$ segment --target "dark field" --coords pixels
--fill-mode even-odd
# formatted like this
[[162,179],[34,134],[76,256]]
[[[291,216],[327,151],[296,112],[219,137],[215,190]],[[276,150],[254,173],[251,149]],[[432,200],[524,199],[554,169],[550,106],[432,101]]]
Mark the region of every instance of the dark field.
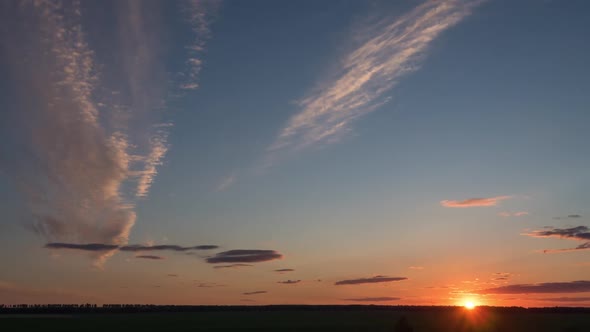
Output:
[[523,332],[527,331],[584,332],[590,331],[590,314],[582,312],[560,313],[536,312],[497,312],[490,310],[478,309],[467,311],[461,308],[450,310],[416,311],[359,309],[355,310],[274,310],[226,311],[170,312],[111,313],[78,313],[70,315],[32,314],[0,314],[0,331],[136,331],[236,331],[240,330],[259,331],[402,331],[396,325],[402,316],[406,317],[408,323],[414,332],[439,331],[482,331]]

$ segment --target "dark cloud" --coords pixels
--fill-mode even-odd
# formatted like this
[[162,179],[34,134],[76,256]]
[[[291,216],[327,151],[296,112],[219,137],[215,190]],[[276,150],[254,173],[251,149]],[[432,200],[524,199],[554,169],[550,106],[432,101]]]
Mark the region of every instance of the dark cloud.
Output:
[[277,259],[281,259],[283,255],[273,250],[243,250],[240,249],[236,250],[231,250],[219,253],[212,257],[207,258],[206,261],[213,264],[218,263],[248,263],[261,262],[273,260]]
[[168,277],[178,277],[178,274],[167,274]]
[[47,243],[44,248],[55,249],[70,249],[88,251],[107,251],[119,249],[118,245],[107,244],[93,243],[84,244],[62,243]]
[[185,247],[177,245],[155,245],[151,246],[147,245],[139,245],[129,245],[120,247],[119,250],[124,251],[134,252],[141,251],[161,251],[165,250],[170,251],[176,251],[181,252],[195,250],[210,250],[220,248],[215,245],[201,245]]
[[344,299],[345,301],[360,302],[379,302],[396,301],[401,299],[402,298],[394,297],[366,297],[362,298],[354,298]]
[[[121,246],[112,244],[94,243],[81,244],[69,243],[47,243],[44,248],[53,249],[69,249],[87,251],[96,252],[111,251],[116,250],[128,252],[157,251],[170,251],[183,252],[197,250],[209,250],[219,248],[217,245],[201,245],[186,247],[175,245],[155,245],[151,246],[141,245],[129,245]],[[135,258],[157,259],[161,259],[162,257],[151,255],[140,255]]]
[[560,302],[590,302],[590,297],[560,297],[556,298],[545,298],[537,299],[535,300],[541,301]]
[[497,277],[492,279],[495,281],[504,281],[510,279],[507,277]]
[[244,295],[251,295],[264,294],[268,292],[266,291],[252,291],[254,292],[249,292],[241,293]]
[[561,228],[546,227],[544,230],[539,230],[523,234],[528,236],[542,238],[548,237],[552,237],[568,239],[580,241],[588,241],[574,248],[560,249],[548,249],[543,251],[546,253],[567,252],[571,251],[582,250],[586,250],[590,249],[590,229],[586,226],[577,226],[575,227],[559,229]]
[[301,282],[301,280],[286,280],[284,281],[280,281],[277,283],[284,284],[296,284]]
[[164,259],[164,257],[155,255],[137,255],[139,256],[135,256],[135,258],[143,259],[160,260]]
[[403,277],[390,277],[378,275],[378,276],[368,278],[364,278],[345,280],[338,281],[334,284],[337,285],[353,285],[370,283],[374,283],[391,282],[407,280],[409,278]]
[[246,267],[250,267],[254,265],[250,264],[236,263],[238,264],[220,265],[214,266],[215,269],[232,268]]
[[499,287],[480,290],[475,292],[479,294],[519,294],[542,293],[577,293],[590,292],[590,281],[583,281],[561,282],[553,282],[534,284],[516,284]]
[[277,269],[273,271],[281,273],[286,272],[292,272],[296,270],[288,268],[284,268],[282,269]]

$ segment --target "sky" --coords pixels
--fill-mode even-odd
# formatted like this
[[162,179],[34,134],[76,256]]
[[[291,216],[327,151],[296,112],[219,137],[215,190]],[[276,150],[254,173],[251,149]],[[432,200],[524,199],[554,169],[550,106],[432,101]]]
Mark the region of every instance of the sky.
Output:
[[0,142],[0,303],[309,304],[461,305],[469,300],[479,305],[516,306],[590,306],[590,156],[586,151],[590,136],[590,86],[588,1],[487,0],[321,1],[188,1],[6,1],[0,2]]

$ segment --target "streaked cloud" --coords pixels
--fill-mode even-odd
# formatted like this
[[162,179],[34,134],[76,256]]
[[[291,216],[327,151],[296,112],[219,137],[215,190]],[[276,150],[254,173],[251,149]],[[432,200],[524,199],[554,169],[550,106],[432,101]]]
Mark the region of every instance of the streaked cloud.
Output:
[[497,214],[502,217],[519,217],[529,215],[529,212],[525,211],[511,212],[504,211]]
[[236,263],[238,264],[221,265],[217,265],[212,268],[219,269],[232,268],[249,267],[253,266],[254,265],[250,264]]
[[284,281],[278,281],[278,283],[283,284],[297,284],[301,282],[301,280],[286,280]]
[[[219,248],[217,245],[204,245],[188,246],[188,247],[176,245],[141,245],[137,244],[120,246],[116,245],[96,243],[83,244],[65,243],[47,243],[44,248],[53,249],[64,249],[85,251],[92,252],[112,252],[116,251],[133,252],[160,251],[166,251],[185,252],[196,251],[211,250]],[[140,255],[135,258],[158,259],[163,258],[159,256],[144,255]]]
[[359,302],[382,302],[397,301],[401,299],[402,298],[396,297],[364,297],[360,298],[353,298],[343,299],[344,301]]
[[569,252],[581,250],[590,250],[590,229],[586,226],[575,226],[577,227],[565,228],[557,228],[549,227],[543,230],[539,230],[522,234],[528,236],[540,238],[548,238],[553,237],[581,241],[585,242],[573,248],[559,249],[547,249],[542,251],[545,253],[552,253]]
[[212,264],[221,263],[249,263],[269,261],[283,258],[283,255],[274,250],[247,250],[239,249],[237,250],[231,250],[219,253],[214,256],[210,257],[206,259],[207,262]]
[[241,294],[243,295],[253,295],[264,294],[268,292],[266,291],[255,291],[251,292],[245,292]]
[[232,173],[221,179],[221,180],[216,187],[216,191],[219,192],[226,190],[228,188],[235,182],[236,178],[236,174],[234,173]]
[[409,269],[416,270],[421,270],[425,269],[424,267],[420,266],[412,266],[408,267]]
[[[99,11],[92,10],[99,4],[88,2],[49,0],[45,1],[26,1],[21,4],[2,6],[2,31],[12,31],[2,35],[2,44],[12,46],[1,50],[2,59],[11,70],[11,75],[7,78],[15,92],[0,116],[0,122],[8,121],[16,128],[14,140],[22,143],[19,147],[22,153],[14,154],[14,158],[0,160],[0,168],[16,180],[18,189],[24,194],[31,217],[30,228],[52,243],[98,243],[117,246],[125,245],[136,219],[135,206],[139,198],[147,196],[168,149],[167,136],[172,124],[165,120],[163,113],[172,90],[179,89],[179,82],[171,82],[163,50],[162,35],[167,18],[159,8],[164,2],[122,1],[100,3],[107,9]],[[99,266],[114,251],[85,249]],[[94,23],[99,14],[110,23],[97,33]],[[197,23],[202,28],[189,30],[194,34],[204,32],[206,23]],[[198,17],[200,8],[192,6],[190,17]]]
[[351,124],[360,117],[375,110],[391,98],[387,95],[402,76],[418,69],[431,42],[447,29],[461,21],[480,1],[451,0],[447,1],[427,1],[404,15],[394,17],[390,15],[370,27],[362,44],[341,58],[336,75],[320,84],[310,93],[298,102],[299,112],[292,116],[268,150],[271,154],[281,150],[297,150],[314,145],[334,143],[351,130]]
[[180,252],[198,250],[209,250],[218,249],[220,246],[212,245],[202,245],[190,246],[186,247],[177,245],[137,245],[133,245],[121,246],[118,250],[125,251],[129,251],[133,252],[142,251],[160,251],[164,250],[171,251],[178,251]]
[[581,218],[582,216],[578,214],[571,214],[565,217],[555,217],[552,219],[559,220],[570,219],[574,219]]
[[158,260],[161,260],[166,258],[162,256],[152,255],[138,255],[134,257],[140,259]]
[[289,272],[293,272],[296,270],[289,268],[285,268],[281,269],[275,269],[274,272],[282,273]]
[[558,297],[554,298],[544,298],[534,299],[538,301],[558,302],[590,302],[590,297]]
[[45,248],[52,249],[68,249],[88,251],[107,251],[116,250],[120,247],[116,245],[102,244],[96,243],[82,244],[60,243],[49,243],[45,245]]
[[408,278],[406,277],[391,277],[378,275],[373,277],[355,279],[343,280],[335,282],[335,285],[349,285],[368,284],[377,283],[394,282],[408,280]]
[[167,277],[178,277],[178,274],[167,274]]
[[560,282],[552,282],[533,284],[516,284],[474,291],[478,294],[521,294],[544,293],[579,293],[590,292],[590,281],[580,280],[582,281]]
[[452,208],[458,208],[481,207],[487,207],[496,206],[501,201],[511,198],[511,196],[495,196],[497,197],[481,198],[471,198],[463,200],[444,200],[440,202],[441,206]]

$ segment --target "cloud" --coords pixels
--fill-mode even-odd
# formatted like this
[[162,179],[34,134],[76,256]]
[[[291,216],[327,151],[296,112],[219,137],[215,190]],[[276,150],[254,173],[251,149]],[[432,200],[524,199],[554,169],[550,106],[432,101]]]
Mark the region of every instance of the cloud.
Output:
[[167,277],[178,277],[178,274],[167,274]]
[[[55,243],[47,243],[44,248],[53,249],[61,249],[78,250],[92,252],[102,252],[109,251],[114,253],[115,251],[134,252],[159,251],[169,251],[182,252],[202,250],[212,250],[220,247],[213,245],[200,245],[185,247],[177,245],[140,245],[138,244],[121,246],[117,245],[96,243],[83,244],[63,243],[53,242]],[[156,259],[163,259],[163,257],[151,255],[140,255],[135,258]]]
[[142,259],[159,260],[165,259],[165,257],[154,255],[138,255],[134,257],[137,258]]
[[379,275],[374,277],[364,278],[345,280],[338,281],[334,284],[337,285],[352,285],[372,283],[395,282],[399,281],[408,280],[408,278],[404,277],[393,277],[381,276]]
[[560,302],[590,302],[590,297],[558,297],[556,298],[545,298],[535,299],[538,301]]
[[254,292],[249,292],[241,293],[244,295],[251,295],[264,294],[268,292],[266,291],[252,291]]
[[207,258],[206,261],[211,264],[222,263],[248,263],[261,262],[273,260],[277,259],[281,259],[283,255],[274,250],[247,250],[240,249],[236,250],[231,250],[219,253],[212,257]]
[[421,266],[411,266],[407,268],[410,268],[408,269],[417,270],[422,270],[425,268]]
[[574,248],[560,249],[549,249],[542,251],[545,253],[551,253],[568,252],[582,250],[590,250],[590,229],[586,226],[575,226],[577,227],[565,228],[562,229],[550,227],[543,230],[539,230],[523,234],[528,236],[540,238],[554,237],[559,238],[575,240],[580,241],[586,241]]
[[213,0],[191,0],[184,2],[184,9],[185,19],[189,24],[194,36],[191,44],[187,48],[189,52],[189,57],[186,61],[187,68],[183,73],[183,82],[180,87],[185,90],[193,90],[199,87],[197,79],[202,67],[203,62],[201,58],[206,42],[211,36],[210,25],[214,20],[221,1]]
[[196,287],[203,288],[211,288],[220,287],[224,287],[227,285],[222,284],[207,282],[198,282],[196,285]]
[[[169,81],[169,61],[164,56],[167,45],[163,42],[164,23],[177,22],[171,11],[161,10],[165,2],[119,1],[104,3],[105,10],[94,10],[98,4],[86,1],[26,1],[18,6],[4,6],[0,12],[1,31],[11,31],[0,36],[2,44],[12,46],[0,50],[3,61],[10,70],[6,78],[14,92],[0,106],[0,133],[2,141],[19,142],[0,146],[0,156],[0,170],[8,174],[24,197],[30,213],[30,228],[50,242],[61,243],[98,243],[121,246],[127,243],[131,229],[136,220],[135,205],[140,198],[147,195],[168,148],[167,140],[170,123],[164,119],[167,101],[178,82]],[[99,265],[115,252],[105,250],[86,250]],[[191,17],[199,17],[200,7],[191,7]],[[96,25],[100,19],[113,24]],[[195,35],[204,29],[190,29]],[[191,71],[190,80],[196,79],[195,72]],[[188,59],[194,63],[192,53]]]
[[533,284],[516,284],[474,291],[478,294],[521,294],[544,293],[577,293],[590,292],[590,281],[574,281],[570,282],[553,282]]
[[247,264],[239,263],[237,264],[221,265],[217,265],[212,268],[218,269],[231,268],[249,267],[254,265],[250,264]]
[[525,211],[511,212],[507,212],[506,211],[498,213],[499,216],[504,217],[510,217],[512,216],[517,217],[529,215],[529,213]]
[[301,280],[287,280],[285,281],[280,281],[277,283],[284,284],[296,284],[301,282]]
[[401,299],[402,298],[394,297],[365,297],[361,298],[354,298],[344,299],[344,301],[361,302],[383,302],[396,301]]
[[440,202],[441,206],[452,208],[457,208],[480,207],[485,207],[496,206],[500,201],[505,200],[511,198],[511,196],[495,196],[497,197],[483,198],[471,198],[464,200],[460,201],[456,200],[444,200]]
[[345,134],[351,131],[351,124],[364,115],[373,111],[388,101],[390,97],[386,95],[395,85],[402,76],[418,69],[421,61],[424,57],[429,46],[442,32],[461,21],[479,1],[428,1],[405,14],[393,18],[389,15],[367,28],[369,32],[359,46],[343,56],[338,63],[337,74],[327,80],[298,102],[299,112],[291,117],[274,142],[268,149],[269,153],[287,149],[297,150],[317,144],[337,142]]
[[292,272],[296,270],[288,268],[284,268],[282,269],[277,269],[273,271],[276,272],[283,273],[288,272]]
[[223,178],[219,183],[216,188],[216,191],[219,192],[223,191],[230,187],[233,184],[237,177],[236,177],[235,173],[233,173]]
[[88,251],[108,251],[115,250],[119,248],[119,246],[115,245],[104,244],[96,243],[82,244],[60,243],[47,243],[44,248],[53,249],[68,249]]
[[220,248],[215,245],[201,245],[185,247],[177,245],[135,245],[129,245],[120,247],[119,250],[124,251],[136,252],[139,251],[160,251],[164,250],[173,251],[178,251],[180,252],[198,250],[210,250]]
[[566,217],[570,218],[581,218],[581,215],[577,214],[571,214]]

